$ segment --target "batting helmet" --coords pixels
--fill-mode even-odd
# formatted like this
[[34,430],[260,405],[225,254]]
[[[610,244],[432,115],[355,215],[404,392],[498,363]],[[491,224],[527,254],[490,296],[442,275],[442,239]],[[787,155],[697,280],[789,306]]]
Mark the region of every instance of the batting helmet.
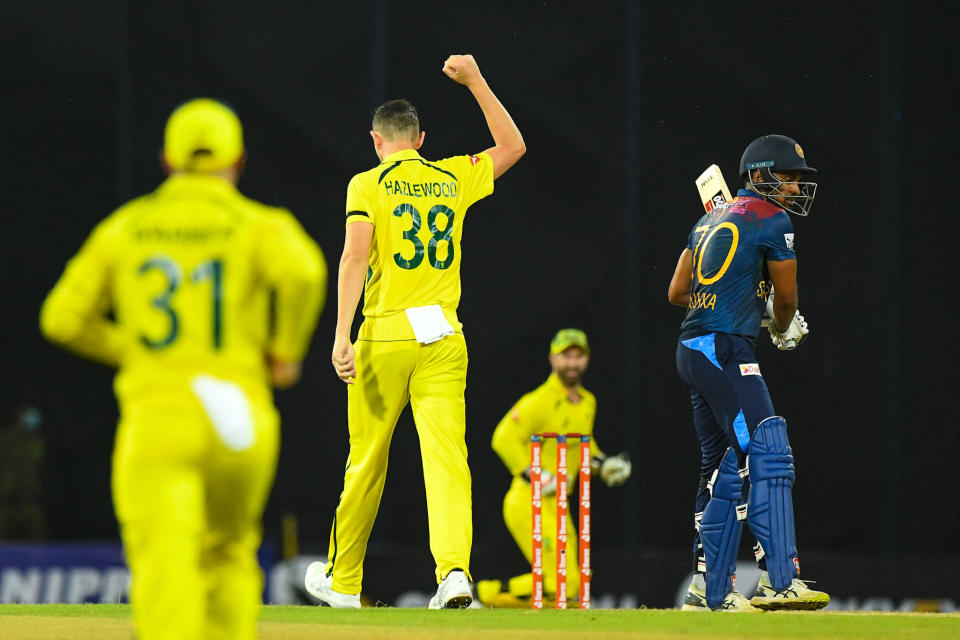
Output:
[[[741,158],[740,167],[740,177],[749,188],[780,207],[787,212],[802,216],[808,215],[815,196],[817,185],[814,181],[804,181],[794,178],[783,182],[777,174],[790,173],[805,176],[815,174],[817,170],[807,165],[802,148],[794,139],[782,135],[772,134],[757,138],[748,145]],[[755,169],[759,171],[761,177],[759,181],[753,179]],[[794,185],[795,188],[784,188],[785,184]]]
[[755,139],[746,148],[741,158],[739,173],[741,179],[745,179],[751,170],[764,168],[778,172],[793,172],[805,174],[815,174],[817,170],[807,165],[802,148],[796,141],[789,137],[776,134],[770,134]]
[[167,121],[164,137],[164,158],[171,169],[192,172],[211,172],[225,169],[235,164],[243,157],[244,149],[242,127],[239,119],[231,109],[219,101],[207,98],[199,98],[188,101],[174,110]]

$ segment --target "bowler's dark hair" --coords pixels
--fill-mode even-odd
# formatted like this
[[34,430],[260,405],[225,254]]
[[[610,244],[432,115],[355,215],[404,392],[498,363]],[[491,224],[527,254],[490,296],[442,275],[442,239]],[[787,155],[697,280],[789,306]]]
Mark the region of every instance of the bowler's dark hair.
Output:
[[372,129],[391,142],[399,138],[408,138],[414,141],[420,133],[419,115],[414,105],[407,100],[402,98],[388,101],[380,106],[374,113],[372,124]]

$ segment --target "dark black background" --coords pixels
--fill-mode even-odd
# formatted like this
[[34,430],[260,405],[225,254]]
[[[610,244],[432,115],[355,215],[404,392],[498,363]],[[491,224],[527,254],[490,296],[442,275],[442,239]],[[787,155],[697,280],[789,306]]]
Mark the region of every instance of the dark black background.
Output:
[[[372,110],[386,98],[407,96],[421,109],[427,158],[481,151],[491,140],[470,93],[440,73],[447,54],[470,52],[523,133],[529,152],[497,185],[495,195],[471,208],[463,246],[461,317],[470,349],[468,440],[475,492],[475,574],[506,574],[524,568],[499,514],[510,478],[489,444],[493,428],[514,400],[546,379],[548,338],[561,326],[577,326],[589,333],[594,355],[584,384],[598,396],[597,438],[607,452],[630,450],[635,474],[624,488],[595,491],[595,548],[622,550],[641,571],[649,549],[667,549],[684,570],[699,456],[686,395],[673,366],[681,310],[666,303],[666,285],[699,208],[693,179],[709,164],[718,162],[732,186],[742,148],[757,135],[778,132],[798,139],[821,181],[811,217],[795,220],[802,311],[811,325],[811,338],[798,352],[780,353],[762,339],[758,355],[777,410],[788,419],[799,476],[795,497],[800,550],[845,554],[955,553],[958,423],[954,409],[957,299],[952,214],[956,145],[958,7],[933,2],[755,3],[516,2],[462,11],[441,2],[104,2],[45,2],[8,7],[0,24],[2,208],[4,328],[1,408],[6,421],[21,404],[39,405],[46,418],[45,506],[53,540],[116,538],[109,492],[109,459],[116,412],[108,371],[46,345],[36,329],[40,302],[93,225],[124,200],[154,188],[162,178],[157,159],[164,119],[178,102],[202,94],[232,103],[244,122],[250,163],[240,186],[251,197],[290,207],[324,250],[332,277],[330,297],[297,389],[278,394],[285,433],[276,485],[265,516],[266,539],[279,543],[281,516],[297,516],[302,549],[323,552],[346,458],[345,391],[329,367],[345,188],[350,176],[377,163],[367,131]],[[370,549],[395,550],[428,587],[431,573],[419,453],[408,412],[396,428],[388,484]]]

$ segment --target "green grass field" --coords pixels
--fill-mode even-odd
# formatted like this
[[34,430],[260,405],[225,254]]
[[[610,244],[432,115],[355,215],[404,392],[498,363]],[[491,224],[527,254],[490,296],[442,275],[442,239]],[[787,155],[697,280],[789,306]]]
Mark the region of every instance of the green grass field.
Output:
[[[960,639],[960,614],[814,612],[725,614],[643,609],[639,610],[541,611],[484,609],[456,611],[382,608],[355,610],[339,610],[317,607],[266,606],[261,617],[262,640],[304,640],[316,638],[423,640],[455,640],[469,638],[531,640],[559,640],[617,638],[669,639],[680,638],[767,638],[808,640],[833,638]],[[0,640],[130,640],[133,634],[128,605],[0,605]]]

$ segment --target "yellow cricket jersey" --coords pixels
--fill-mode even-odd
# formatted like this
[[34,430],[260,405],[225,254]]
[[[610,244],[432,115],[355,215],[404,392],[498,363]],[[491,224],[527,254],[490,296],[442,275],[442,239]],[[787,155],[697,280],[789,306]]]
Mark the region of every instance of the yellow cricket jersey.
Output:
[[364,318],[384,318],[400,313],[406,308],[437,304],[454,317],[460,298],[461,241],[465,215],[469,206],[493,192],[493,162],[488,154],[458,156],[437,161],[426,161],[413,149],[392,153],[379,166],[354,176],[349,184],[346,201],[346,225],[363,221],[374,225],[363,309]]
[[303,359],[325,294],[326,268],[321,251],[288,211],[260,204],[243,196],[235,187],[218,177],[175,173],[154,192],[125,204],[97,226],[45,301],[41,314],[42,331],[52,340],[86,356],[120,368],[114,387],[121,403],[137,394],[161,394],[183,381],[185,374],[200,372],[244,383],[252,391],[267,387],[266,353],[286,362]]
[[[556,374],[551,373],[547,380],[536,389],[520,398],[496,427],[492,440],[492,446],[512,474],[516,476],[530,465],[530,439],[532,435],[545,432],[560,433],[576,433],[592,436],[596,411],[596,400],[594,395],[583,387],[579,387],[580,399],[578,403],[571,402],[566,389]],[[543,469],[554,473],[556,468],[556,440],[551,438],[544,440],[541,451],[541,463]],[[580,443],[578,439],[568,439],[568,477],[572,483],[576,477]],[[603,455],[595,440],[591,437],[591,457]]]

